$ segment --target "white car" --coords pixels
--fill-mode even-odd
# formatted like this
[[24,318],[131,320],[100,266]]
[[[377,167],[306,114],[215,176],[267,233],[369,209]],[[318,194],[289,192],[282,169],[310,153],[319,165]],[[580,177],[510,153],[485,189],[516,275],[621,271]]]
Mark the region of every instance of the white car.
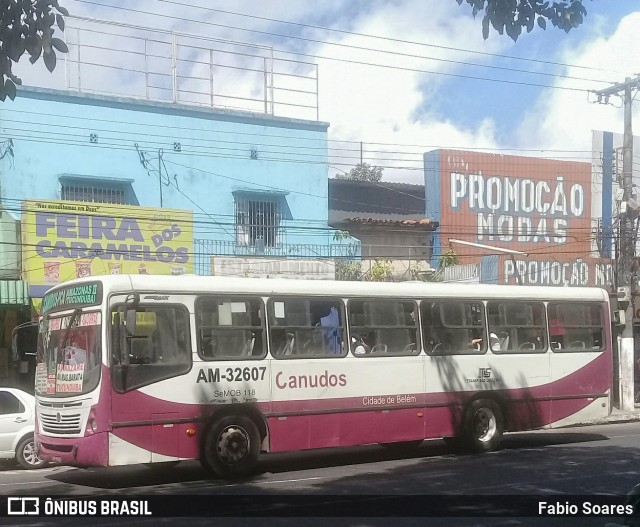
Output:
[[35,418],[35,397],[21,390],[13,388],[0,387],[0,459],[15,459],[24,469],[34,469],[43,466],[45,462],[39,458],[34,440]]

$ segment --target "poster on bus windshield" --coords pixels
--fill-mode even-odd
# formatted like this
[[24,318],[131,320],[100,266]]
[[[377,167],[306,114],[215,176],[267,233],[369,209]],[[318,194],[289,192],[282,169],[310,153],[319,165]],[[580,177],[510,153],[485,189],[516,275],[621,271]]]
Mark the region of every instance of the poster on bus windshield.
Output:
[[30,296],[40,298],[48,288],[71,279],[100,275],[119,274],[148,274],[177,275],[193,273],[193,215],[192,211],[96,203],[88,203],[65,201],[44,201],[32,200],[23,202],[22,226],[23,258],[23,275],[31,287]]
[[42,395],[53,395],[83,393],[83,388],[87,388],[87,379],[91,382],[98,379],[101,356],[101,312],[94,312],[48,318],[42,323],[39,355],[41,359],[36,368],[36,376],[35,383],[36,391]]

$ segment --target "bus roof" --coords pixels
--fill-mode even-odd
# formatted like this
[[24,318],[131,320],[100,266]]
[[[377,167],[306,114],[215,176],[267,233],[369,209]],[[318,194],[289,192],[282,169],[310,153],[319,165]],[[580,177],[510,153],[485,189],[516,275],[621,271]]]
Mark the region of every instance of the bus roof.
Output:
[[74,280],[55,286],[52,290],[71,285],[99,281],[104,284],[105,296],[111,293],[136,291],[153,293],[198,294],[206,293],[275,295],[302,294],[317,296],[337,296],[353,297],[374,295],[404,298],[414,298],[433,297],[437,298],[520,299],[540,299],[608,301],[609,293],[604,289],[593,287],[561,287],[444,283],[436,283],[416,281],[404,282],[370,282],[319,280],[276,279],[185,275],[178,276],[158,275],[101,275]]

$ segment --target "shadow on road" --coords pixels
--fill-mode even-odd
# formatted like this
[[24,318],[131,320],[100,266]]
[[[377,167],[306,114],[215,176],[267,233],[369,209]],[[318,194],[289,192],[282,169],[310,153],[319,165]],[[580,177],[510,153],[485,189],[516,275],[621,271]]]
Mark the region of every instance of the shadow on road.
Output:
[[[402,478],[402,474],[414,475],[424,471],[426,477],[432,473],[440,473],[445,467],[448,473],[454,468],[451,461],[464,456],[451,454],[441,440],[424,441],[419,447],[391,450],[375,445],[337,449],[322,449],[293,453],[265,455],[260,461],[256,476],[243,482],[244,489],[259,481],[267,472],[272,474],[298,472],[320,468],[359,465],[366,469],[367,464],[404,460],[397,477]],[[175,465],[133,466],[85,469],[75,469],[46,475],[52,484],[51,490],[42,487],[42,491],[60,492],[59,483],[81,487],[77,492],[90,493],[90,489],[120,491],[144,487],[154,487],[144,491],[154,493],[173,492],[182,487],[196,493],[199,487],[211,488],[212,480],[197,462],[189,461]],[[569,448],[565,451],[559,449],[563,445],[608,441],[607,437],[601,434],[562,431],[547,433],[533,432],[508,435],[504,437],[501,451],[497,453],[502,462],[527,458],[531,461],[532,456],[549,459],[550,468],[557,468],[562,462],[562,454],[569,458],[574,451]],[[497,458],[492,455],[487,456],[469,455],[464,457],[464,464],[481,465],[484,471],[489,470]],[[608,459],[611,455],[611,447],[602,446],[605,450],[594,447],[581,453],[581,457],[590,457]],[[238,484],[228,484],[220,479],[213,484],[222,489],[238,488]],[[555,446],[547,452],[538,450],[532,452],[526,449]],[[358,487],[367,475],[359,474]],[[383,493],[390,491],[387,486],[378,490]],[[394,476],[392,467],[386,475]],[[426,493],[435,490],[431,488],[421,490]],[[537,462],[533,470],[540,470]]]
[[[47,483],[36,487],[40,495],[62,495],[107,496],[112,495],[201,496],[209,517],[185,519],[192,527],[210,525],[214,516],[216,525],[234,527],[259,525],[372,527],[428,525],[439,526],[459,525],[479,527],[522,526],[603,527],[608,520],[604,518],[517,518],[514,496],[527,500],[562,498],[569,495],[587,497],[596,494],[623,495],[640,481],[640,449],[620,445],[598,433],[564,431],[521,433],[506,436],[502,450],[489,454],[464,456],[448,454],[442,441],[428,441],[412,451],[392,452],[375,445],[343,449],[330,449],[266,456],[261,461],[259,474],[242,481],[210,480],[197,462],[184,462],[175,466],[133,467],[82,470],[76,469],[45,475]],[[462,496],[465,517],[430,517],[429,503],[440,509],[455,496]],[[331,466],[344,468],[325,474],[312,469]],[[143,525],[123,520],[109,525]],[[406,503],[410,505],[415,517],[407,517]],[[154,525],[164,524],[166,518],[156,518]],[[68,525],[61,517],[56,525]],[[435,496],[448,496],[439,501]]]

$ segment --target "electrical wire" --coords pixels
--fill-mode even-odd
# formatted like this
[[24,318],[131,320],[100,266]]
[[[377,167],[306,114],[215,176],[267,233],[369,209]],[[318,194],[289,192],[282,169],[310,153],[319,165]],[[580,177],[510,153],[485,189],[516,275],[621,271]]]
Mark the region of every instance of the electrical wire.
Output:
[[[574,88],[566,86],[555,86],[523,81],[518,81],[503,79],[489,78],[414,68],[404,67],[390,64],[386,65],[365,61],[360,61],[300,52],[272,48],[275,52],[317,59],[335,61],[355,65],[385,68],[401,71],[439,75],[446,77],[502,83],[516,85],[555,89],[576,92],[589,93],[594,90],[588,89]],[[341,45],[336,43],[325,42],[307,38],[288,35],[284,35],[268,32],[215,23],[201,20],[175,16],[119,6],[108,5],[87,0],[75,0],[85,4],[116,9],[122,11],[170,19],[180,21],[219,27],[282,38],[287,38],[325,44]]]

